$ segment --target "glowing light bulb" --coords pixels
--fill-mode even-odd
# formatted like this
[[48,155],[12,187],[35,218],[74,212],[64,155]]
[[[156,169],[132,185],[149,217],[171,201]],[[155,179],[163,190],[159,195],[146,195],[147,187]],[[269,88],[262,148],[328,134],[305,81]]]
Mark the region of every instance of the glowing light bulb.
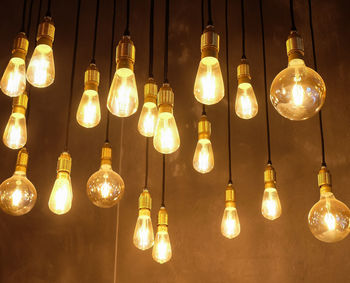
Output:
[[193,165],[194,169],[200,173],[207,173],[211,171],[214,167],[214,156],[212,146],[210,139],[211,129],[211,124],[207,119],[206,115],[203,115],[200,120],[198,124],[198,140],[193,159]]
[[156,103],[157,97],[157,86],[155,82],[151,77],[148,81],[144,87],[144,104],[139,118],[138,125],[138,129],[141,135],[148,137],[152,137],[154,134],[157,121],[158,117],[158,112]]
[[154,243],[154,234],[150,215],[151,207],[151,198],[150,194],[147,189],[144,189],[139,198],[139,213],[134,232],[133,241],[134,245],[140,250],[144,250],[148,249],[152,247]]
[[30,84],[36,87],[40,88],[44,88],[50,86],[54,82],[55,76],[55,68],[53,52],[52,48],[54,37],[55,31],[55,27],[53,21],[51,17],[46,16],[40,24],[38,28],[37,41],[37,45],[35,48],[27,69],[27,79]]
[[158,222],[157,231],[152,252],[152,256],[155,261],[161,264],[168,262],[171,258],[172,256],[172,252],[170,240],[168,232],[168,215],[166,211],[165,207],[161,207],[158,216]]
[[88,68],[85,73],[85,83],[84,92],[81,99],[76,115],[77,122],[82,126],[86,128],[90,128],[94,127],[98,125],[101,119],[101,113],[99,100],[98,89],[100,77],[100,74],[95,64],[91,62]]
[[287,41],[287,50],[289,62],[288,67],[280,72],[275,78],[272,83],[270,93],[270,98],[273,105],[280,115],[291,120],[304,120],[310,118],[322,108],[326,97],[326,86],[321,76],[312,69],[307,67],[303,59],[304,49],[301,37],[295,32],[292,31]]
[[224,85],[221,71],[220,66],[218,59],[218,54],[219,36],[214,30],[214,26],[207,26],[203,33],[201,37],[201,60],[198,69],[195,81],[194,88],[194,93],[195,97],[199,102],[203,104],[210,105],[218,103],[224,96]]
[[4,72],[0,82],[1,89],[3,93],[11,97],[16,97],[20,95],[24,92],[26,88],[25,61],[28,48],[28,40],[26,37],[25,33],[21,32],[15,38],[12,52],[12,56]]
[[112,170],[112,149],[110,144],[107,141],[102,148],[101,161],[101,166],[99,170],[91,175],[87,183],[87,194],[91,202],[95,205],[101,208],[109,208],[115,205],[122,199],[124,192],[125,187],[124,182],[120,175]]
[[229,183],[226,189],[226,198],[224,214],[223,215],[221,225],[221,231],[222,235],[229,239],[232,239],[236,237],[240,234],[240,223],[237,210],[236,208],[235,197],[235,192],[231,183]]
[[58,160],[57,169],[57,176],[50,196],[48,205],[50,210],[54,213],[60,215],[67,213],[71,208],[73,196],[71,180],[70,176],[71,168],[71,164],[72,160],[68,152],[62,152]]
[[27,105],[28,97],[25,91],[22,95],[13,99],[13,107],[11,115],[5,129],[3,136],[3,141],[6,146],[12,149],[17,149],[21,148],[26,144],[27,138],[26,120],[25,116]]
[[173,115],[174,94],[169,84],[165,83],[160,89],[158,95],[158,104],[159,110],[157,123],[153,140],[153,144],[156,150],[161,153],[165,154],[169,154],[175,152],[179,148],[180,144],[180,139],[175,119]]
[[27,179],[26,174],[26,170],[28,162],[28,153],[26,149],[22,148],[18,154],[15,172],[14,172],[13,176],[5,180],[0,186],[0,206],[2,210],[6,213],[14,216],[18,216],[23,215],[29,212],[34,207],[37,197],[37,193],[35,188],[33,184]]

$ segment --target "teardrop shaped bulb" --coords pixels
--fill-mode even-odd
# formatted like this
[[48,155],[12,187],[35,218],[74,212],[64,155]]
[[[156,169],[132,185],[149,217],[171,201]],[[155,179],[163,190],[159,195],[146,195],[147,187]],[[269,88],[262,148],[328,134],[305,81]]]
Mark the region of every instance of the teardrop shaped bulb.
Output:
[[25,91],[26,85],[25,62],[22,58],[14,57],[10,59],[10,60],[5,70],[0,82],[1,89],[3,93],[11,97],[16,97],[20,95]]
[[83,94],[77,111],[76,118],[78,123],[82,126],[86,128],[90,128],[94,127],[98,125],[101,119],[101,113],[98,93],[94,90],[85,90]]
[[238,116],[243,119],[250,119],[254,117],[255,117],[258,112],[258,106],[255,94],[252,85],[249,83],[240,83],[238,87],[237,92],[235,104],[235,111],[237,115]]

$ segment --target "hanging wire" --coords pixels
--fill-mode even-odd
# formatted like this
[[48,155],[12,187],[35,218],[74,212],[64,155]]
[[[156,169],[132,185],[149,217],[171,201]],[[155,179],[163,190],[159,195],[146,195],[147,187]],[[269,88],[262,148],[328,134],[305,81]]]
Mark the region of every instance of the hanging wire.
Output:
[[148,167],[149,161],[149,139],[151,138],[146,137],[146,141],[145,156],[145,183],[144,188],[148,188],[148,177],[149,165]]
[[212,15],[211,0],[208,0],[208,23],[207,25],[213,25]]
[[292,31],[296,31],[297,30],[295,25],[294,10],[294,1],[292,0],[290,0],[290,8],[291,24],[291,29]]
[[[204,0],[202,0],[201,3],[201,24],[202,32],[203,32],[205,28],[204,23]],[[206,109],[205,104],[202,104],[202,115],[206,115]]]
[[153,78],[153,62],[154,44],[154,0],[151,0],[150,3],[150,21],[149,40],[149,77],[152,78]]
[[265,37],[263,11],[262,0],[260,0],[260,14],[261,26],[262,42],[263,60],[264,80],[264,84],[265,100],[265,104],[266,124],[267,144],[268,162],[268,164],[272,165],[271,158],[271,154],[270,133],[270,125],[269,121],[268,102],[268,97],[267,82],[266,61],[266,60]]
[[125,26],[124,36],[130,36],[129,26],[130,16],[130,0],[127,0],[126,19],[126,28]]
[[245,13],[244,4],[244,0],[241,0],[241,19],[242,23],[241,27],[242,39],[242,59],[246,59],[245,48]]
[[24,34],[26,30],[25,29],[26,16],[26,12],[27,0],[24,0],[23,3],[22,18],[21,28],[21,32],[24,32]]
[[[314,69],[317,73],[317,63],[316,52],[315,43],[313,26],[312,17],[312,5],[311,0],[308,0],[309,12],[309,22],[311,35],[312,43],[313,57],[314,65]],[[322,160],[322,166],[326,166],[325,153],[325,148],[324,135],[323,126],[322,113],[320,109],[319,114],[319,118],[320,136],[321,140]]]
[[81,5],[81,0],[78,0],[77,10],[76,19],[76,25],[75,34],[74,45],[72,61],[71,82],[70,80],[70,93],[68,105],[67,119],[66,126],[66,132],[65,147],[65,151],[68,151],[69,139],[69,132],[71,116],[72,107],[72,103],[74,84],[74,79],[76,63],[77,48],[78,44],[79,28],[79,24]]
[[46,14],[46,16],[51,17],[51,0],[48,0],[48,6]]
[[165,15],[165,31],[164,50],[164,83],[168,83],[168,43],[169,25],[169,0],[166,0]]
[[91,63],[95,64],[96,60],[95,61],[96,49],[97,33],[98,29],[99,13],[100,0],[97,0],[96,3],[96,12],[95,19],[94,36],[93,43],[92,56]]
[[163,154],[162,163],[162,199],[161,206],[164,207],[165,207],[165,154]]
[[35,1],[31,0],[30,0],[29,9],[28,23],[27,24],[26,33],[29,40],[30,37],[30,30],[32,18],[33,2]]
[[229,52],[228,21],[228,0],[225,0],[225,22],[226,48],[226,79],[227,99],[227,123],[228,129],[227,127],[228,135],[228,163],[229,179],[229,183],[232,183],[232,175],[231,154],[231,119],[230,100],[229,81],[230,77],[229,72]]

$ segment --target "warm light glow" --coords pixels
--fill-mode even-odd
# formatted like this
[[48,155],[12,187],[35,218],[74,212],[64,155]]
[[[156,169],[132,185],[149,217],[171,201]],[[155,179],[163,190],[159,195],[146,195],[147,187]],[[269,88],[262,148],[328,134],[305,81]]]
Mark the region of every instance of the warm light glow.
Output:
[[29,64],[27,72],[27,78],[30,84],[36,87],[41,88],[47,87],[53,83],[55,76],[55,69],[53,53],[52,49],[49,45],[43,44],[39,44],[35,49]]
[[3,141],[6,146],[12,149],[17,149],[21,148],[26,144],[27,138],[26,120],[25,116],[21,113],[12,113],[6,126],[3,136]]
[[297,106],[301,106],[303,104],[304,98],[304,91],[302,87],[298,83],[299,80],[300,82],[300,77],[299,79],[295,78],[295,83],[292,90],[293,103]]
[[335,230],[336,226],[336,221],[334,216],[330,213],[326,213],[325,218],[324,216],[324,221],[326,222],[328,229],[328,230],[333,231]]
[[227,238],[232,239],[240,234],[240,224],[238,216],[237,209],[234,207],[226,207],[224,211],[224,212],[221,224],[221,234]]
[[67,213],[71,208],[73,195],[71,181],[70,177],[68,173],[58,173],[58,175],[55,182],[50,196],[49,203],[49,207],[52,212],[59,215]]
[[150,248],[153,246],[154,242],[154,236],[151,218],[150,219],[150,214],[149,210],[143,209],[139,210],[139,214],[134,231],[133,242],[136,247],[141,250],[145,250]]
[[128,117],[135,113],[138,107],[138,94],[136,84],[135,76],[132,70],[126,68],[122,68],[117,70],[114,76],[112,84],[110,88],[107,102],[107,106],[110,112],[114,115],[121,117]]
[[161,264],[162,264],[169,261],[170,260],[172,256],[172,252],[169,235],[167,231],[167,228],[161,231],[158,227],[158,231],[156,235],[154,244],[152,252],[152,256],[155,261]]
[[250,119],[254,117],[255,117],[258,112],[258,106],[254,91],[250,83],[242,83],[238,86],[235,105],[235,111],[237,115],[238,116],[243,119]]
[[151,102],[145,102],[143,106],[138,123],[138,129],[140,133],[141,134],[146,137],[152,137],[154,134],[158,116],[158,112],[156,104]]
[[17,190],[16,188],[12,194],[12,205],[18,207],[22,199],[22,194],[21,190],[17,188]]
[[14,57],[9,62],[5,70],[1,80],[0,83],[1,88],[2,92],[11,97],[16,97],[22,94],[24,91],[26,87],[25,65],[25,61],[24,60],[20,58]]
[[202,58],[198,68],[194,88],[194,94],[197,100],[203,104],[210,105],[218,103],[224,96],[224,87],[223,80],[219,63],[216,57],[205,57]]
[[277,190],[274,188],[266,188],[264,191],[261,210],[264,217],[270,220],[272,220],[276,219],[281,216],[282,210]]
[[212,145],[209,139],[200,139],[197,144],[193,160],[193,166],[195,170],[201,173],[207,173],[211,171],[213,169],[214,165],[214,156],[212,148]]
[[94,90],[85,90],[82,97],[77,111],[76,118],[79,124],[84,127],[86,128],[90,128],[94,127],[98,125],[101,119],[101,115],[99,99],[98,93]]

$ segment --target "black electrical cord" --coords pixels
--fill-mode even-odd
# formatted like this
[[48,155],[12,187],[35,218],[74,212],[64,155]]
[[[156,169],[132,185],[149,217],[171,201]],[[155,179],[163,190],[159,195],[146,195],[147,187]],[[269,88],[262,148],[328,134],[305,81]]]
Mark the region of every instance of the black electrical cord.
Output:
[[68,105],[67,119],[66,126],[66,132],[65,147],[65,151],[68,151],[69,139],[69,132],[71,116],[72,104],[73,93],[74,87],[74,79],[76,63],[77,48],[78,44],[79,28],[80,13],[81,7],[81,0],[78,0],[77,10],[76,19],[76,23],[75,34],[74,45],[72,61],[71,82],[70,80],[70,93]]
[[149,40],[149,77],[152,78],[153,78],[153,62],[154,44],[154,0],[151,0],[150,3],[150,21]]
[[[204,23],[204,0],[202,0],[201,3],[201,22],[202,32],[203,32],[205,28]],[[205,104],[202,104],[202,115],[206,115],[206,109]]]
[[[308,0],[309,12],[309,22],[311,35],[312,43],[313,57],[314,65],[314,69],[317,73],[317,63],[316,52],[315,43],[313,26],[312,17],[312,5],[311,0]],[[320,109],[319,114],[319,118],[320,136],[321,140],[322,160],[322,166],[326,166],[325,153],[325,148],[324,135],[323,126],[322,113]]]
[[290,0],[290,8],[291,24],[291,29],[292,31],[296,31],[297,30],[296,28],[294,14],[294,1],[292,0]]
[[272,165],[271,157],[271,153],[270,132],[269,114],[268,109],[268,97],[267,82],[266,61],[265,37],[264,27],[263,8],[262,0],[260,0],[260,14],[261,26],[262,42],[263,60],[264,80],[264,84],[265,100],[265,104],[266,124],[267,144],[268,162],[268,164]]
[[96,56],[96,51],[97,33],[98,29],[99,13],[100,0],[97,0],[96,3],[96,10],[95,21],[94,34],[93,45],[92,52],[92,56],[91,63],[95,64],[96,63],[95,54]]
[[245,44],[245,15],[244,0],[241,0],[241,17],[242,25],[241,23],[242,40],[242,59],[246,59]]
[[146,138],[145,158],[145,183],[144,188],[148,188],[148,177],[149,165],[148,167],[149,161],[149,139],[151,138],[147,137]]
[[164,49],[164,83],[168,83],[168,43],[169,25],[169,0],[166,0],[165,13],[165,30]]
[[165,154],[163,154],[162,159],[162,199],[161,206],[164,207],[165,207]]
[[229,83],[230,79],[229,70],[229,43],[228,22],[228,0],[225,0],[225,28],[226,42],[225,46],[226,48],[226,80],[227,100],[227,123],[228,129],[227,127],[228,135],[228,163],[229,179],[229,183],[232,184],[232,175],[231,154],[231,119],[230,98],[230,92]]
[[125,26],[124,36],[130,36],[129,26],[130,16],[130,0],[127,0],[126,15],[126,28]]
[[24,34],[26,30],[25,29],[26,16],[26,12],[27,0],[24,0],[23,3],[22,18],[21,28],[21,32],[24,32]]
[[53,1],[49,0],[48,1],[48,5],[47,9],[46,16],[51,17],[51,2]]
[[208,24],[206,25],[213,25],[212,15],[211,0],[207,0],[208,2]]
[[29,9],[29,14],[28,21],[27,25],[26,32],[28,39],[30,38],[30,30],[32,18],[33,2],[35,1],[31,0],[30,0]]

